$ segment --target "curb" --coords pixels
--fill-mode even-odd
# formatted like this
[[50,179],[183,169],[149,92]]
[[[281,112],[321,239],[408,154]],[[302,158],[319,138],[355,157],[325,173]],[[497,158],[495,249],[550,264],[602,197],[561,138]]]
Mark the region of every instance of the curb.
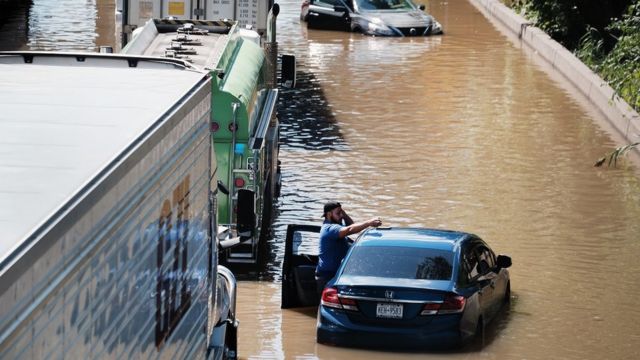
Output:
[[620,97],[615,96],[615,92],[607,83],[584,64],[572,53],[526,19],[516,13],[498,0],[469,0],[469,2],[479,9],[487,17],[493,18],[499,21],[521,41],[532,49],[570,82],[606,117],[609,122],[624,138],[629,143],[637,141],[640,134],[640,115]]

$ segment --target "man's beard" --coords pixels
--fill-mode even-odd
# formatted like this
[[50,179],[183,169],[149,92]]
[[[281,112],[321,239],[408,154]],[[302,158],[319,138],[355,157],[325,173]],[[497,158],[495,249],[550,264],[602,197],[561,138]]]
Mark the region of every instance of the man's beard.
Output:
[[342,219],[341,217],[337,217],[333,215],[331,215],[330,218],[333,223],[340,224],[342,223]]

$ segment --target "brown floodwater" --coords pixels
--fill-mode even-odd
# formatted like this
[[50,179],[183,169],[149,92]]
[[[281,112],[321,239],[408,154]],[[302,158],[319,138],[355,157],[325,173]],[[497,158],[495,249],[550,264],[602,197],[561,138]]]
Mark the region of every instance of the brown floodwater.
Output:
[[[241,358],[312,359],[440,358],[463,359],[617,359],[637,357],[636,345],[640,339],[640,282],[634,277],[640,269],[640,184],[636,161],[625,161],[616,168],[593,168],[595,160],[619,144],[620,137],[610,131],[602,115],[554,73],[465,0],[429,1],[427,8],[444,26],[444,36],[421,38],[376,38],[347,33],[309,30],[298,20],[300,0],[282,0],[278,28],[280,51],[297,55],[299,88],[282,92],[279,110],[282,127],[281,159],[284,183],[264,261],[256,272],[238,275],[239,354]],[[315,342],[315,309],[280,310],[280,269],[287,223],[319,224],[323,201],[339,200],[356,221],[379,215],[386,225],[436,227],[474,232],[486,240],[496,252],[511,255],[512,304],[491,330],[488,345],[480,352],[414,352],[404,353],[347,349],[320,345]],[[109,1],[65,0],[66,12],[61,1],[34,0],[27,17],[28,31],[21,28],[17,37],[24,37],[23,49],[94,49],[112,36]],[[82,23],[71,27],[58,26],[69,12]],[[58,24],[40,28],[57,18]],[[303,244],[312,252],[317,244]]]
[[[617,145],[618,137],[606,130],[604,117],[537,59],[536,55],[516,43],[466,1],[430,1],[427,9],[444,25],[444,36],[424,38],[376,38],[347,33],[309,30],[298,20],[299,1],[283,1],[279,23],[279,48],[297,56],[300,88],[282,95],[289,102],[279,108],[283,125],[281,154],[284,182],[270,244],[272,254],[257,280],[239,282],[240,357],[247,358],[375,359],[379,358],[590,359],[635,357],[640,336],[639,283],[635,278],[640,264],[640,183],[631,161],[615,169],[592,167],[595,160]],[[280,266],[287,223],[319,224],[324,200],[338,199],[355,220],[379,215],[388,226],[423,226],[463,230],[483,236],[497,252],[511,255],[513,303],[493,329],[490,342],[481,353],[451,352],[398,353],[345,349],[315,344],[315,309],[280,310]]]
[[7,0],[0,9],[5,14],[0,14],[0,50],[70,51],[97,51],[101,45],[114,46],[116,41],[115,32],[115,0]]

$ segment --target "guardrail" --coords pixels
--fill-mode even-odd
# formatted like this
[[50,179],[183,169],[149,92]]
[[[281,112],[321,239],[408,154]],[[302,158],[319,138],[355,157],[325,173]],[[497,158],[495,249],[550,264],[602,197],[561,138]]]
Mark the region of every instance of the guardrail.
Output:
[[522,43],[526,44],[561,74],[597,108],[613,126],[629,143],[637,141],[640,136],[640,116],[628,103],[618,96],[608,84],[583,63],[572,53],[540,29],[532,25],[530,21],[517,14],[511,9],[497,0],[470,0],[486,17],[496,19],[519,38]]

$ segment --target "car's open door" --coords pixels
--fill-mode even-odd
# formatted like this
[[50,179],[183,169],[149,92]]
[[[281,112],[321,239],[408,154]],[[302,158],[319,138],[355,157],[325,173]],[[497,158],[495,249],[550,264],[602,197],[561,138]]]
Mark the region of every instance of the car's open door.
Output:
[[317,294],[316,285],[314,274],[318,260],[317,251],[317,241],[320,230],[320,226],[307,225],[289,225],[287,231],[283,264],[282,281],[282,297],[281,308],[287,308],[317,306],[319,303],[319,294]]

